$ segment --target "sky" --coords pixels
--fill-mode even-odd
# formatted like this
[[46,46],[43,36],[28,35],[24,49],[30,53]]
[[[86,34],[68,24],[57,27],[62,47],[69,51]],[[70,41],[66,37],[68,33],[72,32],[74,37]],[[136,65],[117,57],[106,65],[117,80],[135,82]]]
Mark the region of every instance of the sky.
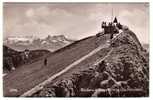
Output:
[[104,21],[112,21],[112,18],[116,16],[119,22],[124,25],[128,26],[137,36],[139,39],[141,43],[149,43],[149,4],[147,3],[4,3],[3,6],[3,33],[4,31],[3,37],[16,36],[34,36],[42,38],[47,36],[49,35],[53,36],[54,35],[64,35],[68,38],[75,39],[80,39],[84,38],[88,36],[94,35],[102,30],[101,27],[101,22]]

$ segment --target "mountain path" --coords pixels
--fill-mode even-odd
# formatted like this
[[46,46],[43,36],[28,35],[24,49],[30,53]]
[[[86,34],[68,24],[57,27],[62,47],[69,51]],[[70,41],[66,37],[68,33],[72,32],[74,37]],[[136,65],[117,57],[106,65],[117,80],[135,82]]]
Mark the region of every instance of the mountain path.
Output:
[[107,41],[106,44],[102,45],[101,45],[97,48],[92,51],[88,54],[84,56],[78,60],[74,62],[58,73],[53,75],[53,76],[41,83],[30,90],[21,95],[21,97],[31,96],[33,94],[40,90],[46,85],[56,78],[68,71],[70,69],[74,67],[78,64],[85,60],[86,59],[90,57],[99,51],[104,48],[108,48],[109,47],[109,43]]
[[[51,82],[58,77],[71,69],[75,68],[76,65],[78,65],[85,60],[89,58],[101,50],[105,48],[108,48],[110,44],[109,45],[109,41],[104,41],[106,42],[102,43],[104,45],[101,45],[95,49],[94,49],[89,52],[88,50],[82,52],[87,52],[83,57],[82,55],[79,59],[78,57],[70,61],[67,61],[67,60],[75,57],[73,54],[69,55],[70,58],[66,59],[63,59],[63,55],[61,54],[58,55],[58,57],[53,55],[48,61],[52,61],[52,63],[49,62],[48,66],[44,67],[43,66],[43,61],[39,61],[34,63],[35,64],[29,64],[31,65],[24,66],[18,70],[9,75],[7,75],[4,77],[3,86],[4,87],[3,90],[4,90],[3,92],[4,96],[20,96],[22,97],[29,96],[36,92],[40,90],[46,85]],[[80,52],[77,52],[78,51],[74,48],[72,49],[76,50],[76,53],[80,54]],[[58,59],[59,62],[57,63],[56,59]],[[65,64],[61,63],[64,62],[67,63]],[[37,66],[38,67],[33,67],[33,66]],[[70,65],[68,65],[69,62]],[[61,60],[62,62],[60,62]],[[43,69],[41,68],[43,67]],[[29,83],[30,81],[30,85]],[[55,59],[52,59],[53,58]]]

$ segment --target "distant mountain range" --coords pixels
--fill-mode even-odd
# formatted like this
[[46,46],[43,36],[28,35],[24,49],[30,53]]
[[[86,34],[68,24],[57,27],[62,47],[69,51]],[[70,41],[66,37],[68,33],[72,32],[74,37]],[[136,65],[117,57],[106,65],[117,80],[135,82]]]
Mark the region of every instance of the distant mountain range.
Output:
[[34,50],[39,49],[44,49],[48,50],[52,52],[65,46],[70,44],[74,42],[74,40],[69,39],[64,36],[65,35],[60,35],[52,36],[48,35],[47,37],[43,39],[34,37],[30,36],[32,37],[8,37],[4,39],[4,45],[5,45],[13,49],[18,51],[22,51],[26,49]]

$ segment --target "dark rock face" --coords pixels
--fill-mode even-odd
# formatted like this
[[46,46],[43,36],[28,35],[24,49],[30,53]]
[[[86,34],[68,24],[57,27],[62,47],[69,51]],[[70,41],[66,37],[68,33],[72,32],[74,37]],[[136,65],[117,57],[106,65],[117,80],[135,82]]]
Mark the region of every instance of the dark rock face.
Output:
[[[16,63],[13,63],[13,60],[15,60],[18,59],[18,62],[21,61],[21,57],[16,57],[17,55],[19,55],[19,52],[16,51],[6,46],[3,46],[3,70],[5,71],[5,70],[11,70],[13,66],[14,67],[16,65]],[[15,58],[17,58],[15,59]],[[14,58],[14,59],[13,58]]]
[[24,54],[24,50],[23,52],[19,52],[12,49],[6,46],[3,46],[3,67],[4,71],[11,71],[13,67],[16,68],[19,66],[24,65],[22,64],[27,64],[37,60],[41,57],[42,57],[47,54],[51,52],[47,50],[31,50],[29,54],[29,58],[27,59],[23,59],[25,55]]
[[91,65],[89,69],[72,74],[69,78],[60,80],[48,87],[43,88],[42,90],[34,94],[33,96],[38,96],[65,97],[88,97],[92,96],[101,97],[132,97],[149,96],[149,57],[147,53],[143,48],[133,32],[132,32],[128,30],[124,32],[123,32],[114,38],[110,41],[110,48],[109,46],[110,52],[106,58],[99,62],[95,65],[92,66]]

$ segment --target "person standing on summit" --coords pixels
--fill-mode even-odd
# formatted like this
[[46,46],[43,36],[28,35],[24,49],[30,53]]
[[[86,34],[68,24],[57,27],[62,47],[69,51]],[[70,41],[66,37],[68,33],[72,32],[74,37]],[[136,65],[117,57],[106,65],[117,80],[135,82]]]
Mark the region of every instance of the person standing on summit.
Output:
[[107,23],[103,21],[101,25],[101,27],[104,31],[103,30],[103,34],[110,34],[110,39],[113,39],[114,34],[119,33],[119,29],[123,27],[119,24],[121,23],[118,23],[116,16],[113,21],[108,23],[108,25],[105,24]]
[[118,33],[117,25],[118,23],[117,18],[115,16],[113,23],[110,24],[110,33],[111,31],[110,35],[111,33],[110,39],[112,39],[114,34],[117,33]]
[[115,25],[115,27],[118,22],[116,17],[115,17],[113,22]]
[[110,39],[114,38],[113,37],[114,32],[114,28],[112,23],[109,23],[110,36]]

